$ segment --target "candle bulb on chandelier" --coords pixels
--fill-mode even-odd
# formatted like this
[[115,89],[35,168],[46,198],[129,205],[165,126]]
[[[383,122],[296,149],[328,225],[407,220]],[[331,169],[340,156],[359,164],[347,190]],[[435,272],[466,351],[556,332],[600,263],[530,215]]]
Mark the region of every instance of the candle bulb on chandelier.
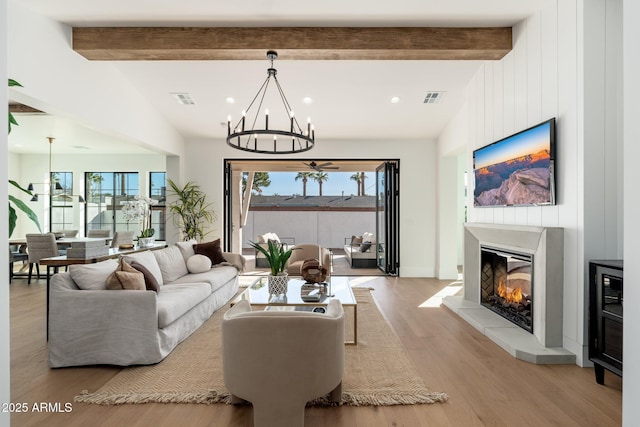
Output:
[[273,151],[276,152],[277,150],[277,135],[274,135],[273,147]]
[[311,138],[313,140],[315,140],[315,130],[313,124],[311,127],[311,133],[312,131]]
[[254,150],[257,150],[257,135],[255,134],[253,135],[254,139]]
[[231,117],[232,116],[228,115],[228,135],[232,134],[231,133]]
[[268,109],[265,109],[265,130],[268,130],[269,118],[269,113]]
[[243,133],[245,129],[245,118],[246,114],[245,110],[242,110],[242,120],[241,129]]
[[290,111],[290,123],[291,121],[290,128],[290,132],[293,133],[294,131],[294,112],[292,111]]
[[311,130],[311,121],[310,117],[308,117],[307,122],[307,135],[310,135],[311,133],[310,128]]

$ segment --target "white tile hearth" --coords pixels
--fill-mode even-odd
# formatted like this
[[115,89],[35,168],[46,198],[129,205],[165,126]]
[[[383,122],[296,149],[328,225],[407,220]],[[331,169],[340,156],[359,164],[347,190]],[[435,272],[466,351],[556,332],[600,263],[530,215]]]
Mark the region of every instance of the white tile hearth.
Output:
[[448,296],[443,299],[443,304],[462,318],[514,357],[535,364],[574,364],[576,359],[574,354],[560,347],[545,347],[539,343],[535,336],[480,305],[466,300],[461,296]]

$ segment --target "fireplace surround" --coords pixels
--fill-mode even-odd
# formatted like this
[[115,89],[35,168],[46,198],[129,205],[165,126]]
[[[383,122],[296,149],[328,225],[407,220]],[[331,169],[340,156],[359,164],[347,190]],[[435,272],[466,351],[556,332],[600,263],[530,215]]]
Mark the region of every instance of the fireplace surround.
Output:
[[[575,355],[563,348],[563,239],[564,232],[563,228],[493,224],[467,223],[464,227],[464,295],[447,297],[443,301],[444,305],[452,310],[515,357],[533,363],[575,363]],[[495,252],[531,259],[530,273],[531,277],[531,324],[529,329],[514,323],[482,304],[482,247],[489,247]]]

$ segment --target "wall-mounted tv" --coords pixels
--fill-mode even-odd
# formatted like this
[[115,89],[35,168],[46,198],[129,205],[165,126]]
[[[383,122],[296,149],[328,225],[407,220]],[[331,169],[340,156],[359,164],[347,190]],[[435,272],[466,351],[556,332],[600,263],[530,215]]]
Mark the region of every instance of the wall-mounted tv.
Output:
[[505,206],[555,205],[555,178],[554,174],[555,160],[555,117],[542,123],[478,149],[473,152],[475,186],[474,191],[474,207]]

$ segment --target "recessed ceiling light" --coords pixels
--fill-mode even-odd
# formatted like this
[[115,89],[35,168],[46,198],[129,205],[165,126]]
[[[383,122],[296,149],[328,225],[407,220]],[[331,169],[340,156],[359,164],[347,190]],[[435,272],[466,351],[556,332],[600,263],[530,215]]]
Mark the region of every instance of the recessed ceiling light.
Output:
[[304,104],[309,104],[313,103],[313,99],[310,97],[304,97],[303,100],[302,100]]
[[172,96],[176,99],[179,104],[184,105],[193,105],[196,103],[195,102],[189,93],[171,93]]
[[235,103],[235,99],[232,97],[228,97],[225,99],[228,104],[233,104]]
[[391,98],[391,103],[395,104],[400,102],[400,98],[396,96],[395,96]]

